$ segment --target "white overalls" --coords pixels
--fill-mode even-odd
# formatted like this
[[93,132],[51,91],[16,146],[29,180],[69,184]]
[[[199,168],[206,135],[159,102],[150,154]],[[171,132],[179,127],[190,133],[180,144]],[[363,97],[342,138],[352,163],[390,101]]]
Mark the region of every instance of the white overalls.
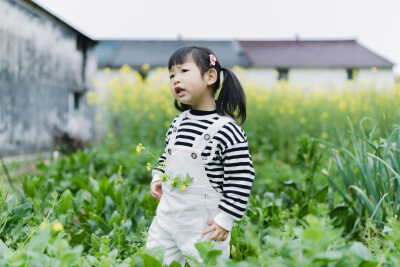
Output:
[[[196,138],[192,148],[178,147],[174,146],[179,126],[188,111],[186,111],[179,116],[169,140],[169,145],[165,148],[166,152],[166,160],[167,164],[166,171],[174,176],[178,174],[185,178],[187,173],[194,178],[191,184],[184,190],[176,189],[171,191],[172,186],[166,182],[162,182],[162,187],[163,193],[154,218],[149,230],[146,248],[165,246],[164,264],[169,264],[174,260],[184,266],[185,260],[183,254],[191,255],[200,260],[198,252],[194,245],[196,243],[207,239],[213,232],[206,235],[202,236],[202,232],[210,226],[206,223],[213,219],[219,212],[218,206],[220,202],[222,194],[217,192],[210,183],[205,170],[205,165],[212,160],[215,154],[217,144],[211,141],[218,130],[233,119],[226,116],[222,116],[216,121],[201,135]],[[230,232],[228,238],[224,241],[215,242],[215,248],[223,250],[223,257],[229,258],[230,253],[230,248],[229,244],[231,236]],[[210,156],[203,160],[201,154],[210,142],[211,148],[212,147]]]

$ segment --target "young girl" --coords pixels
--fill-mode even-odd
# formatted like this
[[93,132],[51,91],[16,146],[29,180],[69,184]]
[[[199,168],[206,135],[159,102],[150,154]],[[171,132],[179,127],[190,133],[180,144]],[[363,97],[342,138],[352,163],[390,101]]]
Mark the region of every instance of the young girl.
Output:
[[[184,266],[185,260],[184,254],[200,258],[194,243],[207,239],[215,241],[215,247],[222,250],[224,258],[230,256],[230,234],[234,221],[240,220],[245,210],[255,174],[245,133],[233,118],[240,119],[242,124],[246,118],[245,94],[238,80],[232,71],[222,67],[214,53],[208,48],[192,46],[179,48],[171,57],[168,64],[171,92],[175,99],[175,107],[182,112],[173,121],[166,135],[165,151],[159,160],[159,166],[166,166],[165,170],[156,169],[152,170],[151,195],[160,201],[155,217],[150,227],[146,247],[150,248],[158,246],[165,246],[164,264],[169,264],[175,260]],[[184,177],[190,176],[194,180],[182,187],[173,190],[173,181],[165,182],[160,181],[164,171],[171,177],[179,176]],[[223,73],[223,83],[216,101],[215,96],[220,87],[221,73]]]

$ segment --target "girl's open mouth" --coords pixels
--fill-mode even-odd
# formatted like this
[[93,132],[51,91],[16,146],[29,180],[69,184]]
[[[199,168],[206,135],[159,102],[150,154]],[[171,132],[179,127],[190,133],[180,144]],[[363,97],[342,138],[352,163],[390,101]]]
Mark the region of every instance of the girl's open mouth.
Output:
[[183,96],[184,95],[186,91],[183,89],[179,87],[178,87],[174,89],[176,90],[175,91],[177,95],[178,96]]

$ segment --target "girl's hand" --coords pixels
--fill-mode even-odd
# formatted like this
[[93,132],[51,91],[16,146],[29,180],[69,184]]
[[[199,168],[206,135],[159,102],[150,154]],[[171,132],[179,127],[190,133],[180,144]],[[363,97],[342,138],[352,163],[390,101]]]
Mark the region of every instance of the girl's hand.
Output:
[[156,181],[151,183],[150,186],[151,191],[151,195],[158,200],[160,200],[162,193],[163,193],[162,188],[162,181],[160,180],[161,181]]
[[212,220],[208,222],[208,225],[210,225],[210,227],[204,231],[203,231],[202,235],[204,235],[211,232],[211,231],[215,231],[214,232],[208,239],[210,240],[219,241],[224,241],[227,239],[229,232],[220,226]]

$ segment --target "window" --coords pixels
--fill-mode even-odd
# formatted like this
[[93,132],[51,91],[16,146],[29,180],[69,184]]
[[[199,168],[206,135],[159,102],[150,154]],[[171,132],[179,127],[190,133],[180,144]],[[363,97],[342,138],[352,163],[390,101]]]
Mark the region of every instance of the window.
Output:
[[82,51],[82,52],[86,50],[86,45],[84,36],[83,36],[79,34],[78,33],[76,40],[76,48],[78,51]]
[[78,92],[74,92],[73,95],[73,108],[74,112],[79,112],[81,109],[81,104],[82,96],[83,94]]
[[349,68],[351,69],[347,69],[347,79],[350,80],[354,80],[357,76],[357,69],[353,68]]
[[286,68],[279,68],[277,69],[278,73],[278,80],[283,80],[287,81],[288,79],[288,69]]

